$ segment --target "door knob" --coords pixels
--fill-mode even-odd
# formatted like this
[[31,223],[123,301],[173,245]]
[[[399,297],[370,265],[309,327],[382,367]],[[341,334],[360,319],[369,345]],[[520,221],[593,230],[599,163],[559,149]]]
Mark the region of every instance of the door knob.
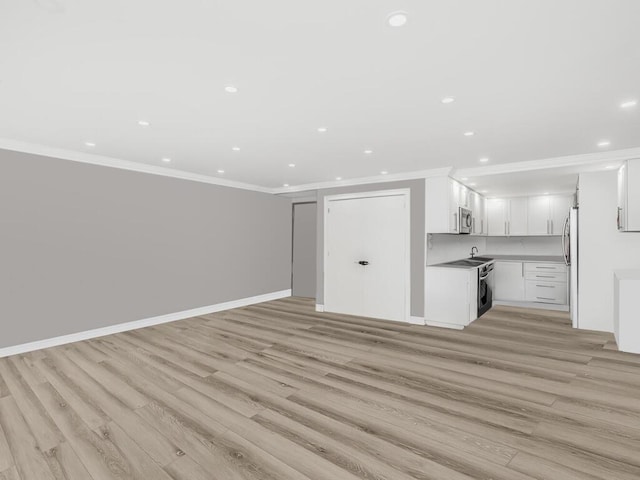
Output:
[[358,263],[363,266],[365,266],[369,264],[369,262],[367,261],[359,261]]

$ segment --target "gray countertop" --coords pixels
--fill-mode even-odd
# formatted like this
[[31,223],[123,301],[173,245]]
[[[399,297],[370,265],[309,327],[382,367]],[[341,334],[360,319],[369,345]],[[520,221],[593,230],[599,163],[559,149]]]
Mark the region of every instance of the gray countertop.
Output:
[[565,263],[563,255],[552,256],[554,255],[501,255],[488,253],[486,254],[482,254],[482,256],[491,257],[496,260],[503,261],[531,262],[554,263]]

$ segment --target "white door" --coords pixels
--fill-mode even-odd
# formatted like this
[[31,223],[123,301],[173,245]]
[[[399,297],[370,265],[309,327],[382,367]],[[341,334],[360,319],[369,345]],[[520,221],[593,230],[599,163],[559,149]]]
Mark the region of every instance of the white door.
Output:
[[325,226],[325,289],[324,310],[328,312],[343,313],[391,320],[408,321],[409,285],[409,215],[408,194],[392,194],[359,198],[328,197]]

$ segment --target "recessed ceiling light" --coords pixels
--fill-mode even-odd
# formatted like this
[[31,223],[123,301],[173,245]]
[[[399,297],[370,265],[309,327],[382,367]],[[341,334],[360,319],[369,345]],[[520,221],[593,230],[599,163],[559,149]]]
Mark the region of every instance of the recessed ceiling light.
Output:
[[218,168],[217,173],[222,174],[226,173],[225,172],[223,169],[219,169]]
[[465,181],[469,180],[468,179],[468,177],[464,177],[460,180]]
[[289,187],[289,184],[285,183],[284,185],[283,183],[283,187]]
[[474,136],[475,134],[476,133],[472,131],[468,131],[464,133],[464,136]]
[[380,174],[383,175],[387,175],[388,173],[388,171],[381,171]]
[[609,165],[609,166],[604,167],[607,169],[614,169],[617,167],[613,165]]
[[544,195],[549,195],[549,192],[544,192]]
[[489,159],[485,157],[484,158],[480,158],[479,160],[481,163],[485,163],[489,162]]
[[238,152],[236,151],[240,151],[240,147],[235,146],[231,148],[233,149],[231,150]]
[[637,100],[630,100],[624,102],[619,106],[622,108],[629,108],[633,107],[637,105]]
[[163,162],[167,163],[171,162],[171,158],[165,157],[163,157],[162,160]]
[[150,122],[143,120],[139,120],[138,123],[140,126],[147,127],[150,125]]
[[365,149],[363,153],[368,155],[373,153],[373,150],[367,149],[366,151]]
[[228,93],[233,94],[238,92],[238,88],[235,86],[231,85],[227,85],[226,87],[225,85],[225,91]]
[[338,181],[342,180],[342,177],[336,177],[337,182]]
[[469,186],[475,186],[478,184],[474,183],[469,183]]
[[456,98],[448,96],[450,97],[445,97],[440,101],[444,104],[447,104],[452,103],[456,100],[454,99]]
[[600,141],[597,145],[599,147],[605,147],[610,145],[611,143],[611,142],[607,140],[602,140],[604,141]]
[[327,127],[320,127],[318,129],[317,127],[317,131],[320,133],[324,133],[328,131]]
[[389,26],[394,27],[401,27],[407,24],[408,18],[407,13],[403,11],[398,11],[390,13],[387,17],[387,22]]
[[294,168],[296,165],[292,163],[291,163],[287,165],[291,168]]
[[85,141],[85,146],[92,148],[96,146],[97,145],[93,142],[91,142],[87,141],[86,143]]
[[480,192],[485,194],[490,192],[487,190],[483,190]]

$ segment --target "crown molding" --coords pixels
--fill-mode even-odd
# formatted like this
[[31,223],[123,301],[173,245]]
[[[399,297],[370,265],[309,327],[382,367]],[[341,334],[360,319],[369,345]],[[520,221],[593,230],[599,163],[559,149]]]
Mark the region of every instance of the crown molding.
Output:
[[528,161],[499,164],[468,168],[454,169],[451,175],[457,178],[462,177],[478,177],[490,175],[522,172],[558,168],[577,166],[588,166],[594,164],[606,162],[621,162],[636,158],[640,158],[640,147],[635,148],[566,156],[548,158]]
[[84,152],[80,152],[14,140],[0,138],[0,149],[43,156],[72,161],[133,171],[216,185],[273,194],[273,189],[266,187],[199,174],[187,172],[180,170],[125,160]]
[[278,194],[282,194],[343,187],[370,184],[386,183],[407,180],[424,179],[430,177],[446,175],[451,175],[454,167],[444,167],[441,168],[384,175],[369,176],[337,181],[332,181],[312,183],[272,189],[272,193]]

